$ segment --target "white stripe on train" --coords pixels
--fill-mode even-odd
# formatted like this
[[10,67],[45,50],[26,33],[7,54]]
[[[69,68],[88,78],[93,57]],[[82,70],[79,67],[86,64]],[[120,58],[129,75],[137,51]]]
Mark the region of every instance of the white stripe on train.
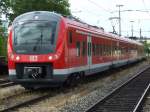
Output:
[[[86,65],[86,66],[75,67],[63,69],[54,69],[53,73],[55,74],[53,75],[58,74],[60,75],[63,74],[61,75],[66,74],[71,74],[69,73],[84,71],[89,69],[89,66]],[[111,66],[109,65],[115,64],[124,63],[128,61],[128,59],[124,59],[126,60],[122,60],[111,62],[98,64],[90,65],[90,69],[101,68],[102,67]],[[16,75],[16,70],[14,69],[9,69],[9,75]],[[136,60],[135,58],[134,60]]]

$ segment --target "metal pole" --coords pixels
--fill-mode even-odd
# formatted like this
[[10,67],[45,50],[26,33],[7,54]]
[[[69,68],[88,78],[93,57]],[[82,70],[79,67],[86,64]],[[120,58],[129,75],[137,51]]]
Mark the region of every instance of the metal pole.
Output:
[[119,8],[119,36],[121,36],[121,14],[120,7],[124,6],[123,5],[119,5],[121,4],[115,6]]
[[132,38],[133,36],[133,22],[135,21],[130,21],[131,23],[131,28]]
[[140,27],[140,41],[142,38],[142,31]]

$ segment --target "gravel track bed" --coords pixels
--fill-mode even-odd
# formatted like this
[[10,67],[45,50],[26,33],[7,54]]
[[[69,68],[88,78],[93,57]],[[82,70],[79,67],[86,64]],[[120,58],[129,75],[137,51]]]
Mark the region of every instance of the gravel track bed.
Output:
[[15,85],[13,86],[2,88],[0,88],[0,101],[9,97],[20,94],[25,91],[25,89],[19,85]]
[[141,108],[141,112],[150,112],[150,91],[149,94],[146,98],[145,100],[146,100],[144,104],[142,110]]
[[19,104],[23,102],[27,101],[31,99],[38,98],[36,97],[42,96],[47,94],[47,92],[37,91],[26,91],[20,94],[16,95],[15,95],[11,97],[6,98],[0,101],[0,110],[4,109],[8,107],[11,107],[17,104]]
[[[107,94],[111,91],[130,78],[135,74],[135,71],[140,71],[143,67],[149,63],[149,61],[147,61],[140,63],[136,64],[136,66],[133,66],[127,69],[123,68],[119,69],[115,69],[118,71],[114,73],[109,74],[111,75],[105,76],[101,76],[97,79],[91,79],[93,80],[85,83],[82,83],[80,84],[76,87],[71,89],[63,90],[59,92],[56,93],[55,96],[49,98],[41,101],[32,105],[28,105],[27,107],[20,108],[17,110],[15,111],[24,112],[32,111],[34,112],[38,111],[45,112],[79,112],[83,111],[96,101],[99,99],[101,99]],[[89,80],[88,77],[87,80]],[[105,75],[105,73],[103,74]],[[91,78],[90,76],[89,78]]]
[[0,79],[4,79],[4,80],[8,78],[8,75],[4,74],[6,75],[3,74],[0,74]]
[[81,98],[76,100],[77,101],[70,103],[72,104],[66,105],[61,109],[58,111],[65,112],[79,112],[84,111],[90,106],[96,102],[100,99],[101,99],[114,89],[118,87],[120,85],[127,80],[133,76],[130,74],[128,75],[123,76],[125,77],[119,77],[121,78],[116,81],[111,81],[113,82],[109,83],[102,88],[98,88],[97,90],[93,91],[87,95]]

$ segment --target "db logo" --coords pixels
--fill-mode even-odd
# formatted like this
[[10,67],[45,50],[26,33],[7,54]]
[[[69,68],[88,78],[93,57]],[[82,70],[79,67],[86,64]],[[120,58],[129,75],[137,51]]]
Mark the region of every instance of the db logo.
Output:
[[31,61],[38,61],[38,56],[30,56],[29,59]]

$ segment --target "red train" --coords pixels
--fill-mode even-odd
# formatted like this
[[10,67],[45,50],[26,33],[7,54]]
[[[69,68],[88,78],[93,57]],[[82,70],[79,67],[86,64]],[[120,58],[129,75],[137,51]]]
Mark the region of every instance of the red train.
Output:
[[109,33],[106,33],[102,28],[98,28],[81,22],[75,19],[68,18],[52,12],[42,11],[37,11],[33,12],[29,12],[19,16],[14,20],[10,30],[8,41],[8,58],[9,76],[11,81],[18,83],[27,88],[30,87],[53,86],[61,83],[68,82],[75,82],[78,78],[95,73],[103,71],[112,67],[116,67],[124,65],[142,59],[144,55],[143,45],[141,43]]

